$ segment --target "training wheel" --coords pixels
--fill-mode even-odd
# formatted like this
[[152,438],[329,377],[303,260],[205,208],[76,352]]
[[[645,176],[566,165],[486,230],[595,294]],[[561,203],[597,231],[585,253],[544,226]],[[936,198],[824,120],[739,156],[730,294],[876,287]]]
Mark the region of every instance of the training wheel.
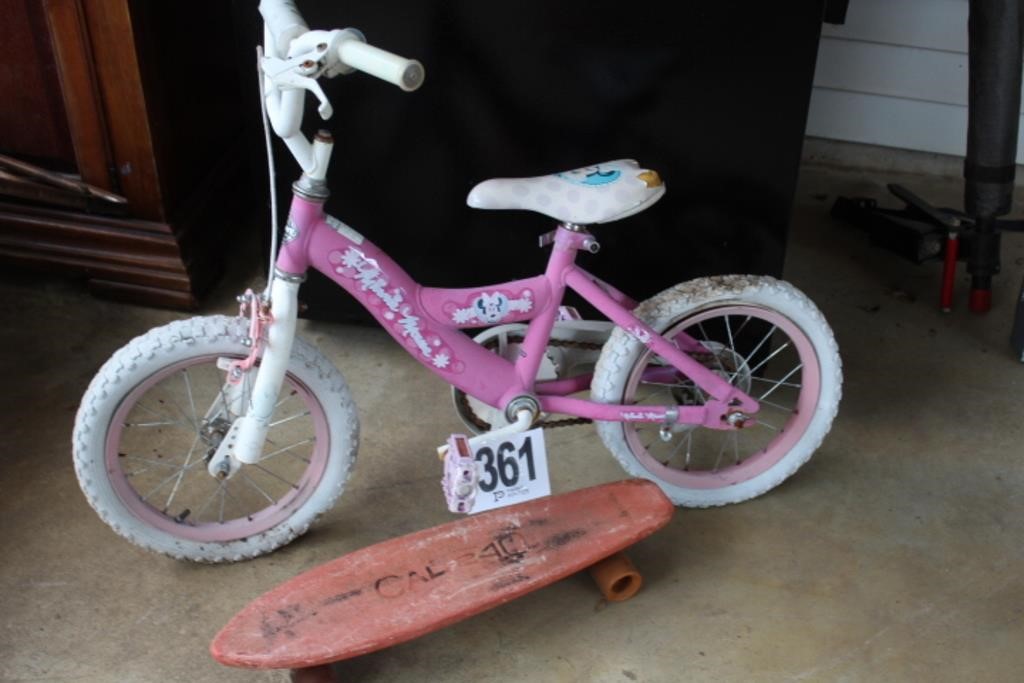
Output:
[[605,598],[610,601],[624,601],[634,596],[642,586],[642,577],[630,559],[623,552],[618,552],[589,567],[588,571]]

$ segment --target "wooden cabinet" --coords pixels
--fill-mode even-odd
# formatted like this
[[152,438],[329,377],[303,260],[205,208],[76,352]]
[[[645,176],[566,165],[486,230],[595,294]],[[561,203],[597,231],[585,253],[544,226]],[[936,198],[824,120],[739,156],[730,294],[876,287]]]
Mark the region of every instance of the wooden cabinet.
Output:
[[242,132],[236,121],[241,96],[232,3],[203,3],[201,21],[193,3],[150,2],[143,0],[0,0],[0,64],[0,90],[7,100],[0,108],[0,152],[76,178],[127,199],[121,206],[85,201],[78,206],[0,196],[0,260],[82,274],[96,292],[113,297],[175,308],[192,308],[220,272],[220,249],[227,236],[227,222],[250,187]]

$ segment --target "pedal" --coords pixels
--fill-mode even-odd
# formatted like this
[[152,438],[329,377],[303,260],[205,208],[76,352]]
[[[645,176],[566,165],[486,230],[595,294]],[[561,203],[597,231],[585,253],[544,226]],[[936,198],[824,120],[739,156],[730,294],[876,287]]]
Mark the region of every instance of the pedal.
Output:
[[443,449],[444,473],[441,482],[448,508],[453,513],[469,514],[472,510],[475,500],[479,477],[477,468],[467,436],[460,434],[452,434],[448,439],[447,448],[438,449],[440,453]]

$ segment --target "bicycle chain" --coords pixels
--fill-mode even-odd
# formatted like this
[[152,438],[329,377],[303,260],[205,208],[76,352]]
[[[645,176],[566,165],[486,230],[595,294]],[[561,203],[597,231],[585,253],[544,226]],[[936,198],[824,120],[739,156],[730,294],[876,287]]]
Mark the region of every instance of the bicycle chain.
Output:
[[[457,396],[464,415],[482,432],[491,430],[491,425],[478,417],[473,410],[468,401],[468,396],[465,392],[459,391]],[[540,420],[532,426],[548,429],[589,424],[593,422],[590,418],[567,418],[558,420]],[[561,347],[596,351],[602,348],[601,344],[568,340],[561,340],[549,339],[549,346]],[[505,338],[510,343],[522,343],[526,337],[510,335]],[[498,339],[491,339],[483,347],[493,349]]]

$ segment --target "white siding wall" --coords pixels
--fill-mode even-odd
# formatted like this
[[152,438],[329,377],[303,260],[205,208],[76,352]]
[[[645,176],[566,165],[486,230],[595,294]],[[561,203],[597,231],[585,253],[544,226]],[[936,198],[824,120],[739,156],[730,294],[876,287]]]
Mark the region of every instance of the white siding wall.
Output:
[[[961,156],[966,152],[968,70],[967,65],[967,0],[850,0],[845,25],[823,25],[806,133],[811,136]],[[1024,163],[1024,145],[1018,145],[1017,164]]]

